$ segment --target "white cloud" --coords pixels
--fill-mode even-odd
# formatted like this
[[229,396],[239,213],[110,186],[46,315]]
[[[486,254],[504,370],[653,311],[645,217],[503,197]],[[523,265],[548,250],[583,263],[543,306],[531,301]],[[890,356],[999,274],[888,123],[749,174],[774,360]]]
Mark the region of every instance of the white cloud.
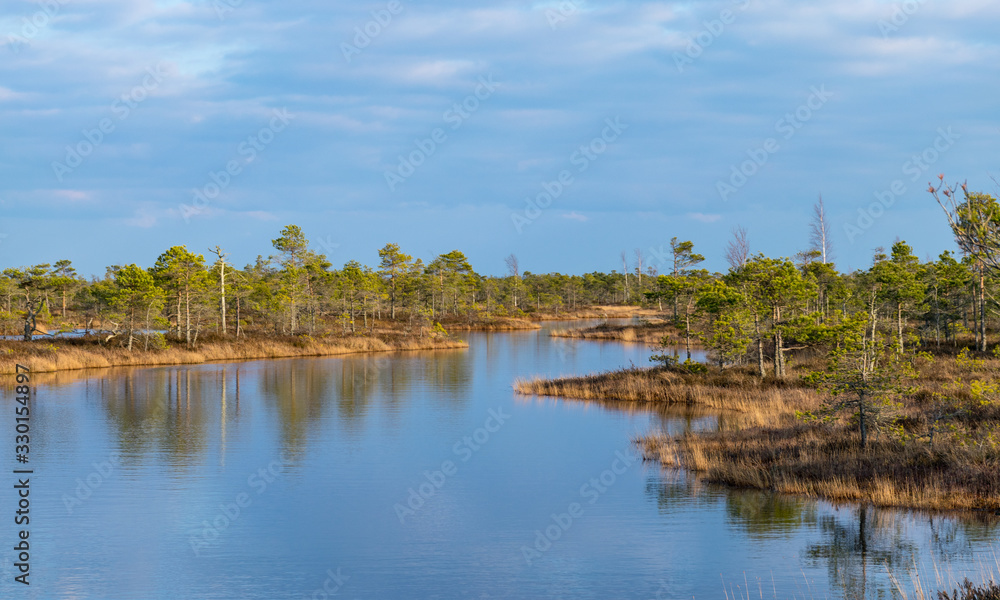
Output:
[[704,223],[714,223],[720,221],[723,217],[719,214],[706,214],[704,213],[696,212],[694,213],[688,213],[687,216],[692,219]]

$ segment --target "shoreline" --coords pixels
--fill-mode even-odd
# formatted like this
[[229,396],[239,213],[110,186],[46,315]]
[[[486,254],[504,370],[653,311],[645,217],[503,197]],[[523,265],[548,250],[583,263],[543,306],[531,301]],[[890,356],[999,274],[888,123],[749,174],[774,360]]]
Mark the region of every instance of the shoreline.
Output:
[[540,329],[541,325],[525,318],[509,317],[497,317],[489,320],[471,323],[453,322],[445,322],[441,324],[447,331],[483,331],[487,332],[500,331],[513,331],[536,330]]
[[[862,448],[855,424],[844,414],[831,421],[807,421],[800,415],[820,408],[827,396],[795,375],[782,379],[756,377],[751,369],[721,370],[711,366],[705,374],[663,367],[623,369],[579,377],[519,380],[513,386],[518,394],[569,398],[602,403],[652,407],[685,406],[711,410],[726,418],[726,428],[677,436],[654,433],[632,439],[646,460],[657,461],[665,468],[681,468],[708,482],[738,489],[753,489],[835,502],[869,503],[879,507],[1000,514],[1000,448],[989,438],[991,429],[1000,425],[1000,403],[974,403],[949,434],[937,429],[937,439],[928,442],[924,433],[936,410],[927,400],[944,391],[959,369],[948,359],[924,367],[919,380],[921,390],[901,408],[900,430],[876,435]],[[1000,360],[993,359],[976,375],[988,383]]]
[[99,346],[95,343],[76,340],[34,341],[31,347],[17,346],[26,342],[0,342],[0,373],[14,375],[17,363],[28,366],[33,373],[54,373],[104,368],[188,365],[273,359],[319,357],[429,350],[468,349],[468,343],[462,340],[447,338],[432,338],[417,340],[407,338],[349,337],[329,341],[313,339],[265,338],[252,337],[236,341],[204,341],[192,350],[181,345],[150,351],[136,350],[131,353],[124,349]]

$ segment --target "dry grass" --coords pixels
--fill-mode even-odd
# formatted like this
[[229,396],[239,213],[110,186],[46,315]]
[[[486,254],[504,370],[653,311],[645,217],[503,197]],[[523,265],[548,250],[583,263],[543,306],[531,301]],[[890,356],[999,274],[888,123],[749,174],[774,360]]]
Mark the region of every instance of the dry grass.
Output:
[[661,314],[657,311],[634,306],[593,306],[591,307],[566,311],[540,312],[532,312],[528,314],[529,318],[536,321],[559,320],[588,319],[620,319],[639,317],[655,318]]
[[[552,380],[517,381],[515,388],[519,393],[634,403],[693,406],[738,413],[738,426],[677,437],[653,435],[636,440],[646,457],[672,467],[681,467],[699,473],[707,480],[732,486],[827,498],[836,501],[863,501],[890,507],[1000,511],[1000,393],[978,395],[971,390],[970,381],[989,386],[1000,372],[1000,361],[991,358],[972,363],[942,356],[931,362],[921,361],[916,393],[906,398],[899,416],[903,434],[879,433],[862,449],[855,425],[846,414],[830,423],[806,422],[796,416],[796,411],[815,411],[826,397],[794,376],[786,380],[760,379],[747,369],[724,370],[712,369],[702,375],[667,369],[629,369],[591,376]],[[963,412],[937,433],[933,445],[927,437],[937,402],[943,396],[961,404]],[[801,363],[795,369],[801,373],[818,367],[819,362]]]
[[854,430],[843,426],[812,425],[787,422],[782,427],[752,427],[737,431],[718,432],[674,438],[654,436],[639,439],[638,443],[647,458],[658,460],[666,466],[678,466],[701,473],[707,480],[732,486],[827,498],[836,501],[865,501],[880,506],[938,509],[1000,509],[1000,469],[995,452],[941,444],[932,447],[921,443],[905,444],[882,435],[862,450]]
[[536,330],[542,328],[539,324],[527,319],[511,317],[492,317],[471,323],[465,322],[443,322],[442,324],[448,331],[503,331]]
[[815,392],[791,380],[759,379],[747,371],[711,371],[706,375],[691,374],[664,368],[641,369],[633,368],[588,376],[546,380],[540,378],[516,381],[514,387],[517,392],[525,395],[556,396],[590,400],[599,400],[660,405],[682,405],[743,413],[750,422],[765,422],[776,414],[819,404],[819,397]]
[[626,342],[641,342],[657,344],[661,343],[664,338],[669,338],[673,344],[683,344],[683,332],[679,332],[671,323],[656,319],[636,325],[627,325],[604,323],[593,327],[574,329],[560,329],[551,331],[549,336],[568,338],[598,340],[610,340]]
[[140,366],[196,364],[214,361],[234,361],[273,358],[341,355],[355,353],[409,350],[466,348],[467,342],[449,338],[427,338],[421,339],[399,336],[366,337],[356,336],[317,339],[304,336],[300,337],[260,337],[242,338],[238,341],[213,340],[198,344],[193,350],[180,345],[172,345],[165,349],[145,352],[139,349],[129,353],[125,348],[102,346],[89,339],[44,340],[28,343],[20,341],[0,341],[0,373],[14,373],[16,364],[28,365],[35,373],[119,366]]

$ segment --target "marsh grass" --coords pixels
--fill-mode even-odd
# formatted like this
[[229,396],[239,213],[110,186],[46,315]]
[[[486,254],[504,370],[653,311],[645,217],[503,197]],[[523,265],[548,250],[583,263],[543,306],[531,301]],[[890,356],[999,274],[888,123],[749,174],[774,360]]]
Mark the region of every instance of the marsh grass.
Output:
[[[689,373],[677,368],[626,369],[600,374],[551,380],[535,379],[515,382],[517,393],[656,405],[685,405],[738,413],[740,426],[713,431],[672,436],[654,433],[635,440],[647,459],[694,471],[708,481],[739,487],[826,498],[835,501],[861,501],[887,507],[1000,511],[1000,392],[993,383],[1000,368],[1000,360],[943,358],[920,360],[915,390],[899,408],[897,431],[877,433],[863,449],[851,415],[844,413],[829,421],[805,421],[797,415],[821,408],[827,397],[800,377],[760,379],[747,369],[710,369],[705,373]],[[942,397],[962,410],[943,424],[938,422]],[[823,366],[818,359],[800,359],[793,371],[801,375]]]
[[95,339],[89,338],[82,339],[38,340],[28,343],[21,341],[0,341],[0,373],[14,373],[16,364],[27,365],[36,373],[120,366],[142,366],[196,364],[215,361],[233,361],[276,358],[343,355],[355,353],[464,348],[468,347],[466,342],[448,337],[426,338],[383,335],[379,336],[349,336],[329,338],[314,338],[307,336],[263,336],[235,339],[211,338],[190,349],[181,344],[171,344],[165,349],[131,352],[121,347],[99,345]]
[[508,317],[488,317],[471,322],[463,321],[446,321],[441,324],[447,329],[454,331],[503,331],[536,330],[542,328],[539,324],[526,318]]
[[636,324],[623,324],[603,323],[593,327],[569,329],[558,329],[550,332],[550,336],[565,338],[599,340],[609,340],[627,342],[643,342],[653,344],[661,344],[665,338],[676,344],[683,344],[682,334],[674,325],[660,319],[652,319],[648,321]]

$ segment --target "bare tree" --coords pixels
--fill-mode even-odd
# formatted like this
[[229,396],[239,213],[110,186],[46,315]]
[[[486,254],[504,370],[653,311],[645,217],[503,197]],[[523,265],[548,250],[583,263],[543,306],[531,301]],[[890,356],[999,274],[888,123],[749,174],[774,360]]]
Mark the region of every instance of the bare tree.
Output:
[[638,278],[638,284],[640,291],[642,284],[642,279],[643,267],[644,259],[642,250],[637,247],[634,251],[636,262],[636,270]]
[[830,227],[822,195],[820,195],[818,201],[814,206],[814,214],[810,225],[811,233],[810,237],[811,249],[819,252],[823,264],[827,264],[833,257],[830,233]]
[[213,249],[209,249],[210,252],[218,256],[220,268],[220,296],[221,328],[223,336],[227,336],[226,303],[226,259],[228,256],[218,245]]
[[513,291],[512,295],[514,308],[517,308],[518,304],[518,290],[520,278],[519,263],[518,259],[515,254],[511,253],[505,260],[509,275],[510,275],[513,281]]
[[[986,300],[985,283],[987,271],[1000,272],[1000,207],[995,199],[987,194],[970,192],[966,183],[961,184],[962,199],[959,199],[958,186],[945,187],[943,175],[939,175],[939,186],[930,185],[928,190],[945,212],[959,248],[974,259],[974,269],[978,276],[977,289],[973,292],[979,296],[974,303],[974,313],[978,312],[980,318],[976,328],[977,350],[986,351]],[[946,199],[942,200],[942,194]]]
[[29,297],[26,303],[26,314],[24,320],[24,333],[23,337],[24,341],[29,342],[33,340],[33,335],[37,330],[37,316],[44,308],[46,304],[44,297],[40,305],[37,310]]
[[959,186],[946,187],[943,181],[944,175],[939,175],[940,184],[936,187],[931,183],[928,190],[945,212],[959,248],[994,271],[1000,270],[1000,216],[997,201],[988,195],[969,192],[967,185],[963,183],[960,187],[962,191],[961,199],[958,192]]
[[623,264],[624,284],[624,301],[628,303],[628,278],[629,272],[627,258],[627,253],[623,250],[620,255]]
[[738,269],[744,266],[749,258],[750,254],[750,247],[747,230],[742,226],[738,226],[732,230],[733,238],[728,242],[725,252],[725,258],[732,269]]

